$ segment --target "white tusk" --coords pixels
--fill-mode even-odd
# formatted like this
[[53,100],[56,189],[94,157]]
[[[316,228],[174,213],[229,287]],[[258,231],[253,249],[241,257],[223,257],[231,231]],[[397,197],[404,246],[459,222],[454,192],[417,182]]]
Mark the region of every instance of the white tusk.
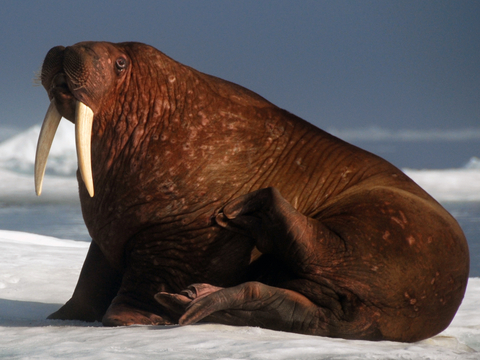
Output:
[[55,100],[52,100],[46,114],[42,125],[37,144],[34,173],[35,185],[35,189],[37,196],[41,195],[44,176],[48,157],[55,134],[62,117],[56,108],[55,104]]
[[94,195],[94,189],[92,172],[91,161],[91,134],[93,122],[93,111],[87,106],[78,100],[76,103],[75,122],[76,147],[77,151],[78,165],[82,178],[87,190],[92,198]]

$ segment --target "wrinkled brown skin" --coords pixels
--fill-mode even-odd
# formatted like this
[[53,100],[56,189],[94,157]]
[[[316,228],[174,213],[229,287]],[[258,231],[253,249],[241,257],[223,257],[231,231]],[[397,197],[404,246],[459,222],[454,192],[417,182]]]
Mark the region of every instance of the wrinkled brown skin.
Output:
[[469,256],[466,240],[456,221],[432,198],[394,166],[384,160],[332,136],[238,85],[204,74],[172,60],[154,48],[140,43],[104,43],[84,42],[66,48],[54,47],[45,58],[41,81],[63,116],[74,122],[74,101],[78,98],[93,110],[92,160],[95,196],[90,198],[79,176],[79,187],[83,216],[93,240],[72,299],[49,318],[56,319],[102,320],[105,325],[193,323],[203,321],[235,325],[246,325],[322,336],[377,340],[416,341],[435,335],[447,327],[464,297],[469,271]]

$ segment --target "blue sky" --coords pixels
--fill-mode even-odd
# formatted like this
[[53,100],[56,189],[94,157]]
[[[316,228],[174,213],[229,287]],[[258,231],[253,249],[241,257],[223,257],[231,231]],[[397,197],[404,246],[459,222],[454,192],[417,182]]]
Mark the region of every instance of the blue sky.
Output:
[[0,16],[0,128],[24,128],[41,122],[49,101],[42,87],[33,86],[34,72],[39,70],[45,54],[54,45],[69,45],[83,40],[138,41],[150,44],[177,60],[201,71],[221,77],[249,88],[276,104],[325,129],[363,129],[378,128],[390,130],[405,129],[424,130],[439,129],[445,131],[480,128],[480,1],[340,1],[121,1],[65,1],[3,1]]

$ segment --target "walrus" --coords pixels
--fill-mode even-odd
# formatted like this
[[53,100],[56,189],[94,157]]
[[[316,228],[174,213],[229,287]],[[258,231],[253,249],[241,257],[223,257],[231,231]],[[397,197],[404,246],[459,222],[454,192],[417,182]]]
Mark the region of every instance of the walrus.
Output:
[[176,62],[153,47],[140,43],[82,42],[69,47],[57,46],[48,52],[42,66],[41,81],[51,101],[38,142],[35,170],[36,193],[40,196],[47,157],[59,121],[63,117],[74,123],[79,167],[77,174],[82,213],[92,241],[71,300],[48,318],[100,321],[107,326],[138,324],[166,325],[204,322],[259,327],[283,331],[340,338],[412,342],[431,337],[447,327],[461,304],[468,280],[469,266],[468,247],[460,226],[443,207],[396,167],[379,157],[336,138],[239,85],[200,72]]

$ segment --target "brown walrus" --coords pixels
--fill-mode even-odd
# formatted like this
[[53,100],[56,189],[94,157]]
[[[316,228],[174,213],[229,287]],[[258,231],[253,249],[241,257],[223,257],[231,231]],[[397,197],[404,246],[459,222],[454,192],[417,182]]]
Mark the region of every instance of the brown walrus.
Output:
[[49,318],[56,319],[102,320],[105,325],[194,323],[200,321],[252,326],[324,336],[376,340],[416,341],[435,335],[449,325],[465,294],[469,269],[468,245],[458,223],[430,196],[393,165],[380,158],[332,136],[244,88],[177,63],[154,48],[140,43],[83,42],[69,47],[53,47],[46,56],[40,77],[52,102],[45,119],[38,146],[36,166],[36,191],[40,194],[47,155],[57,125],[62,116],[75,123],[79,170],[78,180],[82,211],[92,242],[72,298]]

